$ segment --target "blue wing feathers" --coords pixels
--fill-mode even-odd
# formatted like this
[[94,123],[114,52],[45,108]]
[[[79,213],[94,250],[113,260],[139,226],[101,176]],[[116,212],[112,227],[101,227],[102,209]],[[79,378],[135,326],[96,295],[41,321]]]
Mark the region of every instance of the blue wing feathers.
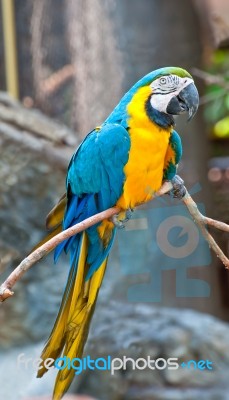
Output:
[[[115,205],[122,193],[125,177],[123,169],[128,160],[129,155],[130,143],[129,135],[125,128],[117,124],[111,124],[105,123],[98,132],[98,129],[90,132],[74,154],[69,165],[66,183],[68,191],[68,201],[63,223],[63,228],[65,229],[95,214]],[[97,230],[98,224],[86,230],[89,242],[87,261],[89,268],[87,275],[88,280],[107,256],[109,252],[113,242],[115,234],[115,228],[110,241],[105,249]],[[76,258],[78,257],[81,234],[79,234],[62,243],[55,249],[55,263],[63,250],[71,252],[71,269],[76,263]]]
[[176,164],[178,164],[182,156],[182,142],[180,137],[178,133],[174,130],[173,131],[171,135],[170,142],[170,143],[175,152],[175,160]]

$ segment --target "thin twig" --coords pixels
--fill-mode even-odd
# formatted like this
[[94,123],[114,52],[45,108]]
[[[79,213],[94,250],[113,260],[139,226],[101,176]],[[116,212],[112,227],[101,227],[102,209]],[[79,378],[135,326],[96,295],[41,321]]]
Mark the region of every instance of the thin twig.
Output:
[[63,67],[41,82],[41,89],[46,96],[49,96],[56,92],[62,85],[66,83],[67,80],[71,79],[74,75],[74,67],[70,64],[68,64]]
[[52,238],[35,250],[24,259],[13,271],[6,280],[0,287],[0,302],[4,301],[7,298],[13,296],[12,288],[16,283],[25,273],[29,268],[44,257],[51,251],[59,244],[68,238],[87,229],[88,228],[105,219],[111,217],[120,211],[120,209],[116,207],[107,210],[103,212],[97,214],[67,229],[58,234]]
[[[11,290],[16,283],[25,273],[29,268],[44,257],[59,244],[65,240],[83,231],[101,221],[107,219],[120,212],[120,208],[116,207],[113,207],[91,217],[63,231],[52,238],[42,245],[23,260],[9,276],[6,280],[0,287],[0,303],[10,297],[15,293]],[[229,268],[229,259],[224,254],[208,231],[205,225],[209,225],[226,232],[229,232],[229,225],[204,216],[200,212],[196,204],[187,191],[182,200],[188,209],[194,221],[199,227],[202,233],[209,245],[228,270]],[[172,184],[169,182],[165,182],[159,190],[153,197],[157,197],[169,192],[172,188]]]
[[222,76],[209,73],[205,71],[203,71],[197,68],[193,68],[192,73],[197,77],[198,77],[203,80],[208,84],[210,85],[212,84],[216,84],[225,89],[229,90],[229,85],[227,81]]
[[220,98],[223,97],[228,93],[229,89],[229,85],[227,81],[222,76],[209,73],[205,71],[201,70],[197,68],[193,68],[192,71],[193,75],[203,80],[207,85],[211,85],[215,84],[221,87],[222,91],[219,93],[209,93],[205,95],[200,98],[200,105],[203,105]]
[[224,231],[229,232],[229,225],[223,223],[219,221],[215,221],[202,215],[198,209],[197,205],[187,191],[186,194],[182,200],[187,207],[196,224],[198,225],[204,237],[208,243],[210,248],[214,251],[217,256],[222,262],[227,270],[228,268],[229,270],[229,260],[224,254],[214,239],[208,231],[206,227],[206,225],[210,225],[215,227],[216,228]]
[[220,221],[215,220],[211,218],[203,216],[205,224],[207,224],[207,225],[215,227],[215,228],[229,233],[229,225]]

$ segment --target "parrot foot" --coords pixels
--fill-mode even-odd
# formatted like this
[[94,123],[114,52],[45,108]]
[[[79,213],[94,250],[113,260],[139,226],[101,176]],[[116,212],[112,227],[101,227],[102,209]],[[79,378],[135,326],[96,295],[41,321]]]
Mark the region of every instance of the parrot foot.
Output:
[[110,219],[112,223],[113,223],[116,228],[120,229],[124,229],[125,226],[123,222],[119,220],[119,214],[114,214],[116,215],[113,215]]
[[120,219],[122,223],[128,222],[132,217],[134,210],[135,209],[130,208],[123,212],[124,214],[124,218]]
[[184,182],[182,178],[178,175],[175,175],[175,176],[171,181],[173,188],[169,193],[174,198],[181,199],[185,196],[186,192],[186,187],[184,186]]
[[118,214],[115,214],[115,215],[111,217],[111,220],[115,226],[116,227],[120,229],[124,229],[125,227],[125,223],[129,221],[128,220],[132,218],[132,215],[134,211],[135,210],[130,208],[124,211],[122,211]]

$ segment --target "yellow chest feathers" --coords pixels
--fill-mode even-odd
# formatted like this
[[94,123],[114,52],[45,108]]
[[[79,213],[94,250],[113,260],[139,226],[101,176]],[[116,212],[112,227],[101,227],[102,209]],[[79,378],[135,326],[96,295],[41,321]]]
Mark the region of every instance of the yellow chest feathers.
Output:
[[145,104],[150,95],[150,89],[148,86],[140,89],[134,96],[128,107],[128,113],[130,117],[128,122],[131,145],[129,155],[129,159],[124,169],[126,179],[124,184],[123,193],[117,203],[121,208],[125,209],[129,207],[134,207],[138,204],[148,201],[153,195],[153,193],[159,189],[162,183],[165,155],[167,150],[171,129],[165,129],[160,127],[149,119],[146,113]]

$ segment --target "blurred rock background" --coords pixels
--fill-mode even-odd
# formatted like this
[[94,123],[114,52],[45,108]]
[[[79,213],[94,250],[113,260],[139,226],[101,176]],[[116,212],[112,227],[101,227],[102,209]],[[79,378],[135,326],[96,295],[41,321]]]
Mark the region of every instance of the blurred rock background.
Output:
[[[202,69],[209,65],[216,48],[227,45],[225,25],[222,34],[221,25],[211,23],[215,14],[214,2],[205,0],[200,7],[198,2],[169,0],[125,0],[118,2],[111,0],[88,0],[42,1],[16,0],[15,7],[19,92],[20,103],[1,91],[0,96],[0,267],[1,282],[43,236],[46,215],[65,190],[66,169],[74,149],[87,132],[106,117],[126,90],[145,73],[164,65],[178,65],[191,71],[195,68]],[[82,375],[76,378],[70,392],[86,394],[101,400],[140,400],[228,399],[229,338],[227,321],[229,304],[228,275],[202,242],[198,248],[198,255],[190,254],[188,260],[171,261],[155,247],[153,238],[155,233],[154,216],[158,218],[159,224],[164,221],[166,212],[184,213],[178,202],[172,203],[168,199],[137,212],[125,232],[120,232],[113,249],[92,326],[90,339],[86,351],[93,357],[129,355],[135,359],[149,355],[153,357],[178,357],[182,360],[208,358],[213,362],[214,372],[180,370],[171,374],[167,371],[118,371],[114,378],[105,372]],[[14,297],[0,306],[0,397],[9,400],[41,399],[50,395],[54,377],[51,371],[43,380],[36,380],[34,369],[17,368],[18,355],[25,352],[26,357],[36,358],[49,334],[56,316],[68,271],[68,263],[65,257],[55,266],[51,255],[32,268],[16,286]],[[185,119],[177,122],[177,130],[181,133],[184,149],[180,172],[196,201],[204,204],[207,213],[228,223],[228,140],[209,137],[210,127],[205,120],[202,106],[194,121],[187,125]],[[7,65],[2,36],[0,42],[0,90],[7,90]],[[227,253],[228,236],[217,233],[217,239]],[[217,5],[218,20],[223,20],[225,3],[221,0]],[[178,247],[183,245],[177,233],[173,238],[173,245]],[[204,81],[199,79],[198,84],[201,94],[205,93]]]

